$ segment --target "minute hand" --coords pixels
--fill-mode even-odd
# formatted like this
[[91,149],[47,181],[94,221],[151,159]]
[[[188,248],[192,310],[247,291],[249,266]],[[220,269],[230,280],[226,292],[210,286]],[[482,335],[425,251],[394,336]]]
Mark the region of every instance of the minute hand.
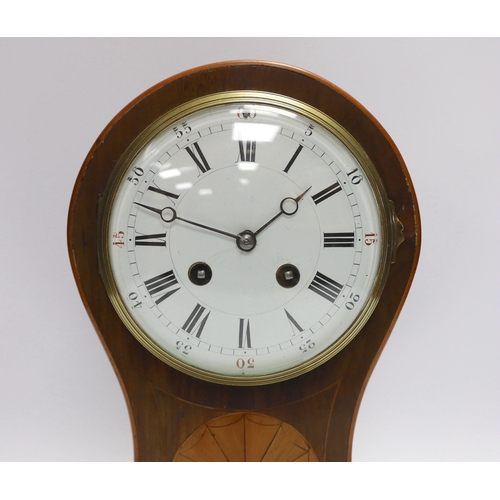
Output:
[[162,209],[158,209],[154,207],[146,205],[137,202],[133,202],[136,204],[144,208],[154,212],[158,214],[165,223],[170,223],[177,219],[177,220],[214,232],[228,236],[235,239],[239,238],[238,236],[231,233],[214,228],[209,226],[186,219],[178,217],[176,210],[170,207],[167,207]]
[[[280,212],[277,214],[261,227],[256,231],[254,232],[254,236],[256,236],[261,232],[273,222],[281,216],[282,214],[291,215],[295,214],[298,209],[298,203],[303,197],[310,189],[311,189],[312,185],[301,194],[295,198],[287,197],[282,200],[280,204]],[[285,210],[284,205],[287,200],[291,200],[296,203],[292,210]]]
[[207,230],[211,231],[228,236],[232,238],[237,239],[240,237],[238,236],[228,232],[211,227],[203,224],[192,221],[176,216],[176,219],[192,225],[200,227]]

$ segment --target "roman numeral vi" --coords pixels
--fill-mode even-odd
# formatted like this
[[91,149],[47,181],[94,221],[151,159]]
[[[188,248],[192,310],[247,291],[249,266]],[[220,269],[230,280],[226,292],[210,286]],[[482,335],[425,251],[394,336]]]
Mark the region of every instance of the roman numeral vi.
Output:
[[238,348],[251,348],[250,327],[249,320],[247,320],[240,318],[239,323],[239,335]]

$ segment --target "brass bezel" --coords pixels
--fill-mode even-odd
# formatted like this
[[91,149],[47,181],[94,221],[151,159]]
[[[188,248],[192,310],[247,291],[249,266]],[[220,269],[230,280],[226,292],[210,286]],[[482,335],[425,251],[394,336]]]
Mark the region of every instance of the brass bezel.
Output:
[[[259,91],[229,91],[204,96],[185,103],[171,110],[149,125],[130,145],[120,159],[114,169],[99,208],[98,255],[101,274],[106,290],[116,312],[126,327],[142,345],[158,358],[174,368],[188,375],[210,382],[228,385],[251,386],[271,384],[294,378],[316,368],[330,359],[343,349],[361,330],[373,312],[381,296],[389,271],[392,255],[396,244],[394,216],[382,182],[375,166],[357,140],[335,120],[319,110],[301,101],[277,94]],[[229,376],[200,369],[183,362],[158,346],[136,323],[126,308],[115,283],[109,257],[109,216],[118,187],[128,168],[138,154],[147,143],[160,132],[192,113],[209,107],[230,103],[265,104],[298,113],[321,125],[339,139],[349,150],[360,164],[366,174],[378,205],[381,224],[381,233],[380,237],[381,255],[380,266],[369,298],[366,305],[343,335],[329,347],[313,358],[290,369],[266,375],[242,377]]]

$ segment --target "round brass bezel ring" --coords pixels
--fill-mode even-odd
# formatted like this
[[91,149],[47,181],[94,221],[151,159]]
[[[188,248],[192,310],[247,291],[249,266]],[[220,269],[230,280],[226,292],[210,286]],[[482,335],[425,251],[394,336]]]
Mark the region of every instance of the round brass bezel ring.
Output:
[[[358,334],[373,312],[381,296],[389,271],[394,238],[390,204],[375,166],[359,143],[336,121],[321,111],[301,101],[273,93],[258,91],[229,91],[204,96],[185,103],[168,112],[155,121],[136,137],[117,163],[107,187],[99,210],[99,229],[98,254],[100,268],[106,290],[118,315],[127,328],[142,345],[158,358],[179,371],[200,379],[220,384],[248,386],[272,384],[296,377],[312,370],[329,360],[339,352]],[[129,166],[145,145],[161,131],[192,113],[214,106],[230,103],[263,104],[278,107],[302,115],[324,127],[345,145],[361,166],[371,187],[377,202],[381,224],[380,244],[381,250],[380,264],[369,299],[363,309],[342,336],[317,356],[290,369],[265,375],[238,377],[220,374],[200,369],[183,362],[158,346],[137,324],[128,311],[118,290],[112,273],[109,255],[109,216],[118,187]]]

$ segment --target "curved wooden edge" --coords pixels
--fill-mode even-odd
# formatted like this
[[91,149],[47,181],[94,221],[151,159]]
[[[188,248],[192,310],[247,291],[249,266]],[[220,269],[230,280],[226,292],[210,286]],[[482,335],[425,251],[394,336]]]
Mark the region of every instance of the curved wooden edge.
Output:
[[[349,441],[348,448],[349,450],[348,461],[352,461],[352,446],[357,418],[361,404],[367,385],[385,347],[398,320],[401,312],[408,297],[417,269],[420,256],[422,241],[422,231],[420,211],[415,189],[409,172],[405,162],[399,150],[392,139],[380,124],[380,129],[384,134],[388,142],[399,159],[399,162],[404,171],[406,180],[408,184],[408,189],[412,199],[412,203],[414,214],[414,234],[405,233],[405,238],[411,237],[415,237],[415,243],[413,260],[404,292],[385,336],[373,358],[363,383],[360,388],[358,398],[354,410],[349,433]],[[397,261],[397,252],[396,254],[396,263]]]
[[[366,385],[395,324],[406,299],[416,270],[421,244],[421,224],[417,201],[411,179],[401,154],[385,129],[361,104],[337,86],[314,74],[285,64],[262,61],[243,60],[216,63],[202,66],[180,73],[160,82],[144,92],[121,110],[102,131],[87,155],[79,172],[71,198],[68,217],[68,248],[72,270],[83,303],[116,373],[126,400],[132,427],[136,460],[151,460],[146,448],[159,437],[168,441],[160,429],[151,433],[140,414],[144,398],[149,398],[147,406],[158,411],[158,403],[138,387],[134,378],[161,386],[189,405],[210,407],[215,411],[262,410],[266,408],[285,408],[309,395],[321,392],[344,372],[360,369],[358,377],[341,386],[329,414],[331,422],[325,437],[325,447],[331,449],[335,440],[337,449],[325,454],[324,460],[350,460],[355,421]],[[391,297],[392,319],[388,322],[384,314],[380,316],[386,330],[375,349],[372,340],[364,341],[361,334],[354,340],[363,348],[355,354],[353,346],[349,346],[337,356],[315,371],[292,380],[268,386],[239,388],[217,385],[193,379],[168,367],[148,353],[136,342],[129,341],[127,333],[117,326],[116,315],[105,294],[97,267],[92,261],[97,217],[89,212],[102,194],[106,172],[97,172],[103,161],[101,152],[121,139],[117,134],[112,135],[133,115],[148,116],[154,112],[151,121],[163,113],[158,104],[172,86],[177,94],[184,80],[210,74],[210,88],[224,90],[232,84],[225,80],[238,69],[244,69],[259,82],[256,89],[274,91],[283,86],[262,80],[277,72],[289,72],[292,77],[294,88],[292,97],[299,99],[304,93],[298,80],[313,81],[341,97],[334,104],[343,108],[345,114],[353,113],[357,116],[347,116],[349,131],[357,138],[366,132],[363,126],[370,128],[370,133],[377,135],[370,146],[375,152],[379,146],[392,156],[391,162],[400,168],[406,184],[406,192],[401,195],[410,206],[407,216],[412,214],[413,220],[406,224],[405,235],[415,246],[405,250],[411,263],[400,275],[405,281],[404,289],[397,299]],[[75,246],[75,218],[80,222],[78,229],[84,242]],[[123,369],[133,360],[132,373]],[[367,123],[358,124],[360,116],[364,117]],[[94,181],[87,182],[88,174],[93,174]],[[340,438],[335,428],[343,429]],[[314,97],[320,101],[326,96]],[[87,285],[90,279],[94,287]],[[118,160],[112,156],[110,162]]]
[[133,407],[126,386],[112,354],[102,333],[98,323],[92,312],[92,309],[83,290],[76,260],[71,246],[72,242],[72,236],[70,235],[73,225],[74,209],[75,201],[77,194],[76,184],[72,195],[69,208],[67,234],[68,234],[68,252],[71,268],[80,297],[94,329],[97,334],[114,371],[123,394],[127,408],[131,427],[133,441],[134,455],[134,460],[138,461],[138,433],[135,419],[133,417]]

